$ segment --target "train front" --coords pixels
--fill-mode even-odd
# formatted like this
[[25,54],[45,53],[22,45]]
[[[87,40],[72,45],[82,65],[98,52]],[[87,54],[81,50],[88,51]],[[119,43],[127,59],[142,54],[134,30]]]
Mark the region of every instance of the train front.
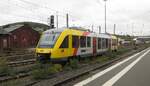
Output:
[[39,61],[50,61],[51,60],[50,56],[51,58],[51,54],[54,48],[56,42],[60,34],[60,32],[57,32],[53,30],[49,30],[44,32],[43,33],[36,48],[36,53],[38,62]]

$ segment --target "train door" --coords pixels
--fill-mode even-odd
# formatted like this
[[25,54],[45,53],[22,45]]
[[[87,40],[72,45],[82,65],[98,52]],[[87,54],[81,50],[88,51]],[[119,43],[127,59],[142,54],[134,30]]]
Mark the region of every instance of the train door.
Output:
[[95,56],[97,52],[96,39],[96,37],[93,37],[93,55]]
[[70,36],[66,36],[63,41],[59,49],[60,51],[61,52],[57,52],[59,56],[65,57],[69,57],[68,56],[70,52],[70,45],[69,40]]

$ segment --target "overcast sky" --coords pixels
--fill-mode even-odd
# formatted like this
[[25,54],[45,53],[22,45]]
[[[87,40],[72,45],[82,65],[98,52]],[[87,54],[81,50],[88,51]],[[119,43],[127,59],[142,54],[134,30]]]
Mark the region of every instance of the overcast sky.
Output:
[[[104,1],[102,0],[0,0],[0,25],[4,25],[10,23],[18,22],[23,21],[29,21],[38,22],[46,24],[48,24],[48,17],[53,14],[55,15],[58,14],[59,16],[59,27],[65,26],[65,17],[66,13],[69,13],[70,26],[81,26],[89,28],[93,25],[94,25],[94,31],[97,32],[98,30],[97,26],[100,25],[102,26],[102,32],[104,32]],[[150,35],[150,1],[148,0],[108,0],[107,3],[107,32],[112,33],[113,33],[113,25],[116,24],[116,33],[119,34],[141,35]]]

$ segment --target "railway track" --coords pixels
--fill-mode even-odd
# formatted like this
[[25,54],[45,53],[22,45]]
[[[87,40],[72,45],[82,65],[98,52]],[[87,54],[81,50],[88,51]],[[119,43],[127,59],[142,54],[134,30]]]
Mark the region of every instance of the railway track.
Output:
[[127,54],[120,57],[107,62],[100,65],[94,65],[91,69],[83,70],[82,72],[75,74],[71,77],[65,79],[61,81],[58,80],[58,82],[53,84],[52,86],[64,86],[65,83],[70,82],[76,79],[85,75],[87,75],[94,71],[95,71],[101,68],[105,68],[106,66],[106,68],[117,62],[122,60],[129,56],[133,55],[133,53],[136,53],[140,51],[144,50],[146,49],[139,49],[141,50],[130,52],[127,53]]
[[76,79],[89,74],[93,72],[94,71],[99,70],[99,69],[108,67],[112,65],[117,62],[122,60],[129,56],[133,55],[133,54],[138,52],[144,49],[140,49],[138,50],[126,53],[125,55],[119,56],[119,57],[106,62],[102,64],[100,64],[90,65],[86,67],[81,70],[75,70],[70,73],[62,74],[61,74],[58,76],[51,79],[47,80],[42,83],[43,82],[37,83],[33,82],[33,83],[28,84],[25,86],[33,86],[31,85],[36,86],[48,86],[46,85],[53,86],[65,86],[66,83],[76,80]]
[[0,57],[1,58],[5,58],[8,62],[13,61],[18,61],[31,59],[35,58],[34,54],[21,54],[23,55],[18,55],[6,56]]
[[20,73],[16,76],[12,76],[14,77],[10,76],[0,77],[0,83],[5,82],[11,80],[19,79],[22,78],[30,76],[30,73]]
[[[52,78],[52,80],[51,78],[49,82],[48,80],[49,85],[54,86],[60,86],[68,82],[71,82],[73,80],[88,74],[91,72],[101,68],[103,68],[112,64],[123,59],[125,57],[132,55],[132,54],[142,50],[144,49],[139,49],[141,50],[131,52],[127,52],[129,53],[120,57],[107,62],[102,64],[91,65],[90,69],[89,67],[88,67],[84,69],[82,70],[84,71],[80,71],[76,70],[75,73],[72,73],[73,75],[67,73],[61,76]],[[8,63],[9,66],[14,67],[24,65],[31,64],[35,62],[37,60],[33,59],[29,59],[31,60],[17,61]],[[26,77],[30,77],[30,73],[29,72],[27,73],[21,73],[14,77],[9,77],[1,78],[0,81],[1,82],[12,80],[16,79],[20,79]],[[33,85],[37,86],[35,85],[40,81],[33,81],[32,83],[32,81],[28,83],[24,86],[33,86],[31,85],[35,86]]]
[[20,50],[16,51],[10,51],[0,52],[0,57],[10,56],[15,55],[21,55],[25,54],[34,53],[33,51],[28,51],[26,50],[22,51],[24,50]]
[[[0,77],[0,82],[5,82],[11,80],[18,79],[30,76],[30,72],[31,70],[30,71],[22,72],[23,71],[22,69],[21,72],[18,72],[17,75],[13,76],[9,76],[5,75]],[[10,67],[16,67],[14,68],[18,67],[16,68],[20,67],[18,68],[23,67],[24,70],[24,65],[25,66],[30,65],[28,66],[34,65],[34,64],[36,61],[36,59],[28,59],[30,60],[17,61],[13,62],[9,62],[6,64]]]
[[36,62],[36,59],[28,59],[30,60],[17,61],[13,62],[9,62],[7,63],[9,67],[10,66],[11,67],[22,66],[26,65],[33,64]]
[[[64,75],[62,76],[64,77],[55,77],[51,79],[52,80],[48,82],[52,84],[49,86],[60,86],[65,83],[69,82],[80,77],[90,73],[91,72],[104,67],[112,64],[117,61],[121,60],[123,57],[119,57],[121,58],[117,58],[103,64],[100,64],[92,65],[90,68],[88,67],[84,69],[83,70],[82,72],[77,70],[77,72],[76,70],[74,74],[73,72],[73,75],[68,74],[68,73]],[[29,72],[27,73],[21,73],[14,77],[9,77],[11,76],[0,78],[0,82],[5,82],[11,80],[20,79],[26,77],[30,77],[30,73]],[[28,61],[30,62],[29,63],[35,61],[33,58],[33,60],[28,60],[24,61],[20,62],[12,62],[8,64],[12,66],[12,64],[15,68],[16,64],[23,64],[27,62],[28,64]],[[24,86],[30,86],[34,85],[33,86],[39,82],[40,81],[33,81],[32,83],[32,81],[28,83]],[[131,54],[132,53],[128,54],[131,55]]]
[[11,68],[15,68],[15,72],[16,71],[20,70],[21,72],[17,72],[17,75],[13,76],[3,75],[0,76],[0,82],[3,82],[16,79],[26,77],[30,75],[30,72],[29,74],[30,71],[23,72],[25,70],[23,69],[27,67],[25,66],[30,66],[34,65],[34,64],[36,61],[34,54],[32,53],[20,51],[18,52],[19,51],[15,51],[8,53],[4,53],[3,55],[1,54],[0,58],[2,58],[6,59],[7,63],[6,61],[6,65],[7,65]]

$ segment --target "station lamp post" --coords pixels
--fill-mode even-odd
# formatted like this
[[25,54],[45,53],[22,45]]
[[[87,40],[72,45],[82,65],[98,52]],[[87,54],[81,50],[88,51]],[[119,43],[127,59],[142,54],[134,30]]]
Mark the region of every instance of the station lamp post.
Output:
[[106,19],[106,14],[107,16],[106,11],[106,1],[108,0],[104,0],[105,4],[105,33],[107,33],[106,28],[107,30],[107,25],[106,22],[107,24]]

